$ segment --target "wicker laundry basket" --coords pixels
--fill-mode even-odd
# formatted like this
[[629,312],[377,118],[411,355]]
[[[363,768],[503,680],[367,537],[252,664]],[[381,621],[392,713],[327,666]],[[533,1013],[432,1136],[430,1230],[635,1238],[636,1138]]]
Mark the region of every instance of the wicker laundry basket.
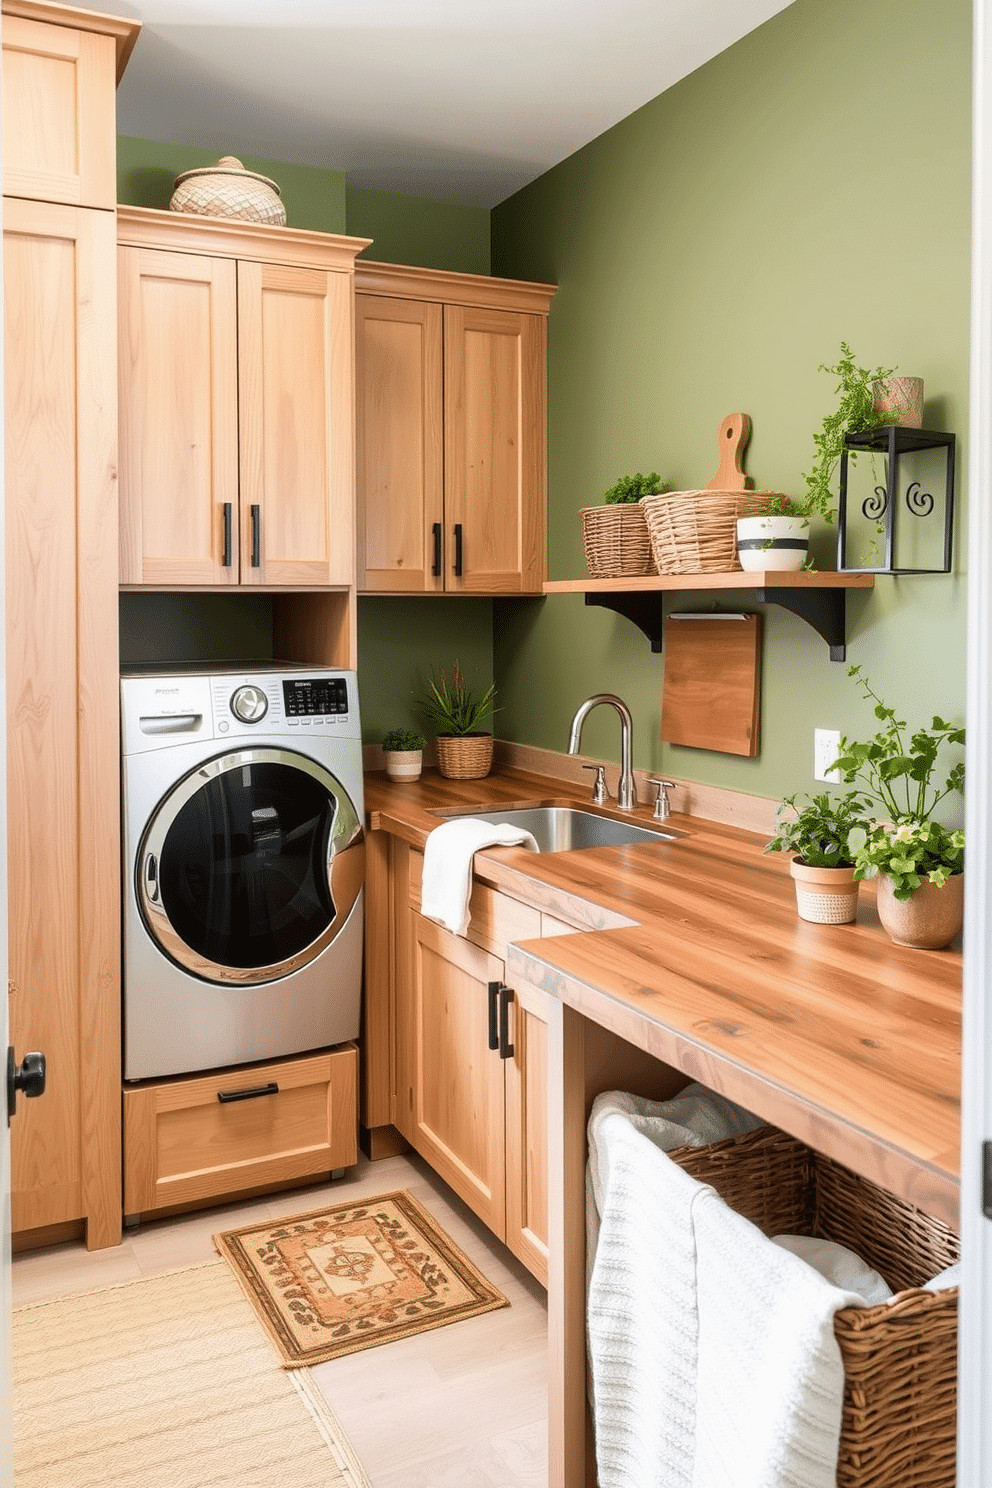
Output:
[[608,504],[580,509],[586,561],[590,575],[595,578],[647,576],[656,571],[645,513],[640,502]]
[[876,1269],[897,1295],[886,1304],[838,1310],[833,1326],[844,1364],[845,1386],[837,1477],[838,1488],[954,1488],[956,1434],[957,1288],[934,1292],[920,1289],[923,1282],[959,1259],[959,1241],[953,1230],[775,1129],[766,1126],[749,1135],[696,1148],[683,1147],[668,1154],[691,1176],[712,1186],[728,1204],[770,1235],[785,1233],[819,1236],[849,1247]]
[[736,518],[760,514],[777,492],[726,490],[708,488],[647,496],[642,501],[656,567],[660,574],[739,571],[736,536]]

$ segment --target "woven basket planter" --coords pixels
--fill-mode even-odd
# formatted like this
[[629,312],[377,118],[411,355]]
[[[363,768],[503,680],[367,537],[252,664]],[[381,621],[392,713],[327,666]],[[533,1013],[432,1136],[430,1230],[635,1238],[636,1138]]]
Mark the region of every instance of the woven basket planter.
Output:
[[833,1327],[844,1364],[845,1384],[837,1476],[838,1488],[955,1488],[958,1289],[924,1291],[921,1284],[959,1259],[959,1239],[950,1228],[772,1127],[765,1127],[749,1135],[696,1148],[679,1148],[668,1155],[695,1179],[713,1186],[725,1201],[770,1236],[787,1233],[821,1237],[849,1247],[876,1269],[897,1295],[884,1304],[838,1310]]
[[493,753],[493,734],[448,735],[438,734],[436,738],[437,760],[438,770],[443,777],[454,779],[476,779],[486,777],[491,770]]
[[738,517],[758,515],[776,493],[768,491],[743,491],[706,489],[653,495],[642,499],[656,568],[662,574],[736,571],[740,569],[737,553],[736,524]]
[[655,572],[651,541],[644,512],[639,502],[610,504],[580,509],[586,561],[590,575],[595,578],[647,576]]

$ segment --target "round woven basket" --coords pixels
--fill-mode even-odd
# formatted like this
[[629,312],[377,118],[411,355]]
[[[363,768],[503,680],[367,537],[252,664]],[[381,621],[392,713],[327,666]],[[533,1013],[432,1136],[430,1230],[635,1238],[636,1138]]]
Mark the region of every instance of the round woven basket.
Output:
[[580,509],[587,566],[592,577],[644,576],[655,572],[650,536],[644,512],[639,502],[610,504]]
[[454,779],[475,779],[487,776],[491,770],[493,753],[493,734],[449,735],[438,734],[436,738],[437,760],[438,770],[443,777]]
[[739,571],[736,540],[736,518],[760,514],[777,493],[769,491],[745,491],[705,489],[667,493],[642,498],[655,565],[660,574]]
[[269,178],[247,170],[236,157],[224,156],[214,166],[190,170],[176,178],[174,192],[170,202],[170,211],[220,217],[276,225],[286,225],[286,211],[280,197],[279,187]]

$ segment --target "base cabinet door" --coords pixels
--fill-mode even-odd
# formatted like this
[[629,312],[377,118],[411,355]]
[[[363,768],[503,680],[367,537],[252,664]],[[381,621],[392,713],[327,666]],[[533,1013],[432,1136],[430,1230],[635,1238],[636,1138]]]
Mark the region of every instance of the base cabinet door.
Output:
[[492,1049],[489,984],[500,984],[504,964],[489,953],[416,914],[414,918],[412,1138],[415,1147],[498,1236],[505,1237],[505,1205],[504,1078],[502,1061]]
[[352,1043],[319,1054],[248,1068],[220,1071],[188,1080],[161,1081],[124,1089],[124,1216],[134,1217],[177,1207],[192,1207],[228,1195],[350,1166],[357,1161],[357,1047]]
[[506,1243],[511,1250],[546,1287],[547,1283],[548,1231],[547,1015],[547,997],[534,988],[514,989],[510,1025],[512,1053],[505,1063],[506,1109]]

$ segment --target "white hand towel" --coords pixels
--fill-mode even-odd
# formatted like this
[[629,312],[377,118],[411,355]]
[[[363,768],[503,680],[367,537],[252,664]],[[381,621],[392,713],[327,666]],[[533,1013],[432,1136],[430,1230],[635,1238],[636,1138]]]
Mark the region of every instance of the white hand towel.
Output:
[[882,1276],[855,1252],[839,1243],[816,1237],[797,1235],[778,1235],[773,1237],[773,1243],[790,1251],[816,1270],[831,1284],[849,1292],[855,1293],[871,1306],[887,1302],[894,1294]]
[[469,816],[445,822],[429,833],[425,845],[421,900],[421,913],[458,935],[465,936],[470,920],[469,905],[472,883],[473,858],[476,851],[489,846],[520,846],[537,851],[537,841],[531,833],[506,823],[492,824]]

